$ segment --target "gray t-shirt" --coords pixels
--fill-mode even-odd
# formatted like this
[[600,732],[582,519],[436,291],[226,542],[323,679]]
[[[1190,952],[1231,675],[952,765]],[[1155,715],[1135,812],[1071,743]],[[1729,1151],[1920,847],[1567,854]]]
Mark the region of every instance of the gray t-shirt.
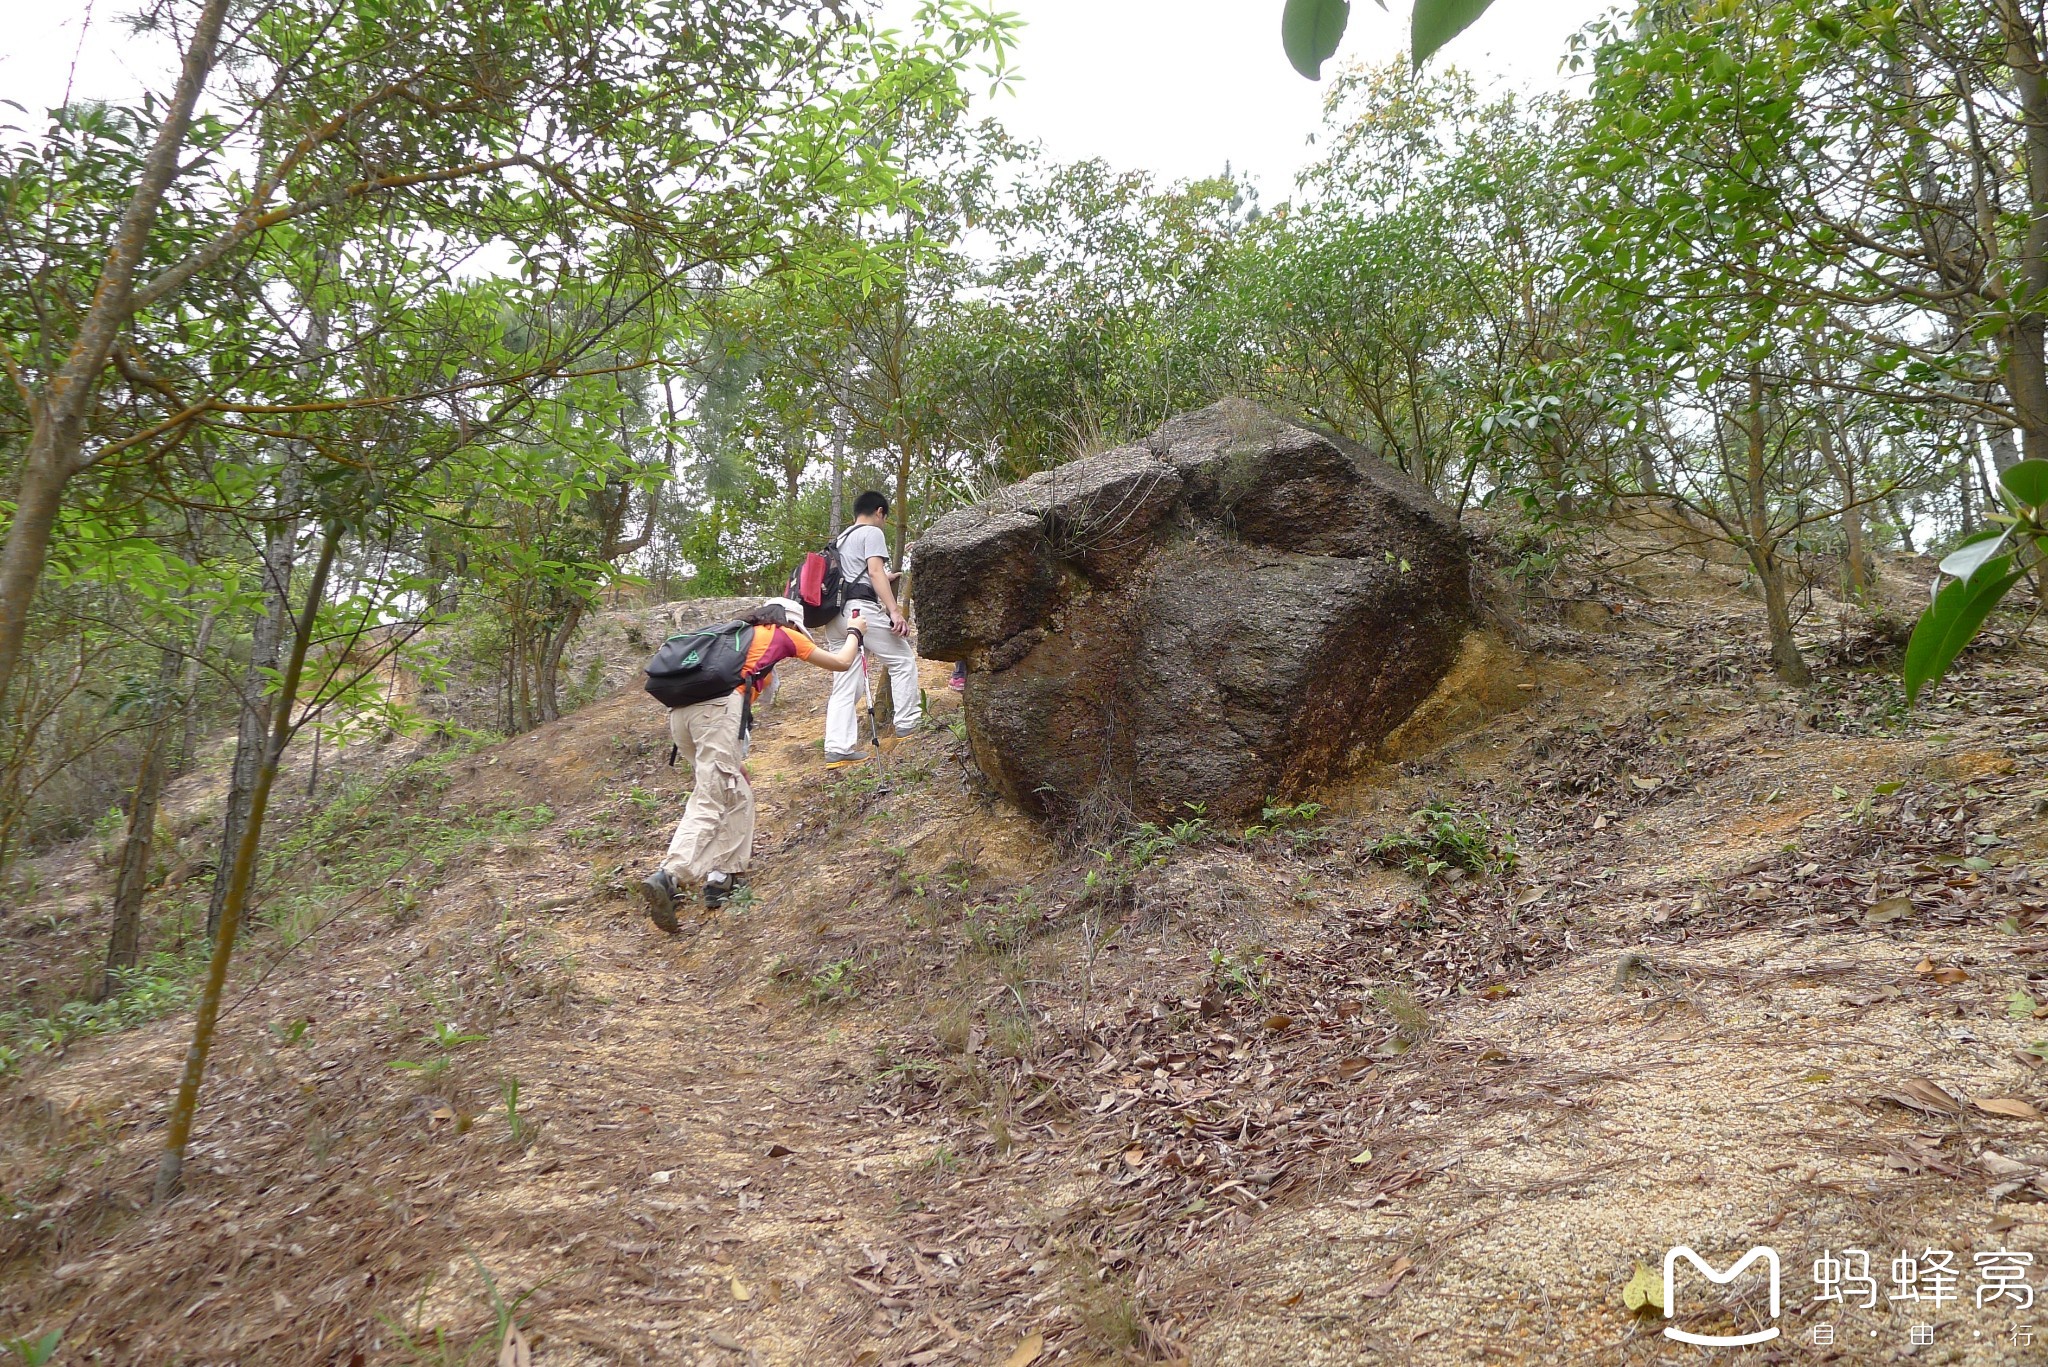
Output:
[[841,571],[848,597],[877,601],[867,563],[868,557],[880,557],[886,562],[888,554],[886,537],[880,526],[860,524],[846,532],[840,542]]

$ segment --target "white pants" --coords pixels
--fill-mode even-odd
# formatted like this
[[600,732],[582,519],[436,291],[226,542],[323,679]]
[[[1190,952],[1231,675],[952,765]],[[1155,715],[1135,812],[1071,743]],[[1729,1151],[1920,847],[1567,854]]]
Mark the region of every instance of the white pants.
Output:
[[[916,653],[910,642],[890,629],[886,612],[876,603],[861,603],[865,650],[870,662],[881,661],[889,671],[894,707],[894,729],[898,735],[910,733],[920,721],[922,703]],[[826,717],[825,746],[828,755],[854,755],[862,752],[861,719],[867,704],[862,671],[857,667],[833,676]],[[846,638],[847,619],[842,615],[826,627],[828,648],[837,650]]]
[[743,744],[740,734],[742,700],[737,692],[720,699],[670,710],[669,725],[673,742],[694,761],[693,790],[661,866],[681,883],[702,882],[714,874],[736,874],[749,870],[755,821],[755,799],[742,768]]

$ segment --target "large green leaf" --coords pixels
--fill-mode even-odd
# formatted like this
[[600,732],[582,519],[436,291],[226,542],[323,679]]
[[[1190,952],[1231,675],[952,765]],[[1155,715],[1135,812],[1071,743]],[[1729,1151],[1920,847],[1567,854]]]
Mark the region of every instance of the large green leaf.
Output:
[[2028,459],[2019,462],[2001,472],[1998,479],[2027,508],[2037,508],[2048,501],[2048,460]]
[[1940,573],[1958,579],[1967,579],[1981,566],[2003,551],[2007,533],[2005,529],[1995,528],[1974,535],[1943,559],[1938,567]]
[[2011,568],[2010,557],[2000,556],[1979,567],[1969,578],[1956,580],[1943,589],[1917,622],[1906,651],[1903,671],[1909,706],[1923,688],[1939,681],[1964,646],[1973,638],[1991,611],[2024,573]]
[[1493,0],[1416,0],[1411,23],[1411,43],[1412,61],[1418,68],[1448,42],[1468,27],[1489,8]]
[[1334,54],[1347,26],[1350,0],[1286,0],[1282,26],[1283,45],[1289,60],[1298,72],[1312,80],[1319,79],[1322,63]]

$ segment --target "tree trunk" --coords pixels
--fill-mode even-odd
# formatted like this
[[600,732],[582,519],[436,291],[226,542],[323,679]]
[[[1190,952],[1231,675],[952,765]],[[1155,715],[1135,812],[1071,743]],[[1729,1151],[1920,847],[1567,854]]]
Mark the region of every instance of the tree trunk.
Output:
[[2019,444],[2012,429],[2004,426],[1994,426],[1987,430],[1987,439],[1991,452],[1995,471],[2001,473],[2015,464],[2021,459]]
[[82,455],[86,416],[91,409],[99,378],[132,311],[136,273],[165,193],[178,173],[193,112],[209,73],[230,0],[207,0],[193,19],[177,85],[163,108],[162,120],[113,237],[93,295],[62,368],[31,398],[32,432],[16,494],[16,507],[0,557],[0,701],[5,699],[19,663],[34,595],[47,561],[49,540],[66,482],[90,464]]
[[[69,455],[58,449],[54,433],[46,433],[46,422],[39,420],[18,481],[14,512],[0,556],[0,701],[5,699],[25,641],[31,604],[47,559],[50,540],[61,505],[63,488],[70,477]],[[78,439],[74,431],[69,450],[75,454]]]
[[175,693],[185,659],[181,651],[167,648],[162,654],[138,778],[131,799],[112,908],[111,928],[104,972],[92,997],[98,1002],[120,991],[120,976],[139,962],[141,917],[166,766],[165,761]]
[[292,714],[321,603],[341,534],[339,525],[330,523],[324,531],[320,553],[293,638],[291,654],[273,709],[273,723],[253,793],[250,810],[230,865],[223,872],[228,889],[202,992],[178,1090],[170,1116],[165,1151],[155,1179],[154,1197],[160,1203],[175,1195],[180,1186],[185,1152],[189,1143],[206,1062],[211,1047],[236,937],[251,889],[269,797],[292,729]]
[[1765,599],[1772,663],[1781,679],[1796,687],[1806,687],[1811,681],[1810,672],[1796,643],[1785,580],[1783,562],[1775,555],[1774,550],[1752,550],[1751,555],[1752,564],[1759,576]]
[[538,682],[537,695],[540,722],[552,722],[560,718],[559,683],[560,663],[585,611],[585,605],[579,600],[570,604],[561,623],[545,642],[537,667]]
[[199,683],[217,619],[216,611],[209,606],[202,615],[191,655],[187,661],[181,678],[182,706],[180,746],[174,772],[182,774],[189,771],[194,761],[199,721],[198,711]]
[[1867,597],[1872,580],[1872,564],[1868,550],[1863,516],[1858,501],[1854,466],[1837,444],[1831,425],[1824,418],[1817,426],[1817,438],[1823,460],[1836,479],[1840,498],[1839,518],[1845,542],[1845,577],[1849,594],[1858,601]]
[[1769,524],[1767,465],[1768,446],[1762,375],[1754,366],[1749,375],[1748,421],[1745,426],[1748,553],[1765,597],[1772,663],[1780,677],[1794,686],[1805,687],[1811,676],[1795,642],[1781,558],[1777,555],[1779,541]]
[[2048,314],[2043,313],[2043,300],[2048,298],[2048,87],[2034,29],[2017,0],[1997,0],[1996,8],[2025,131],[2023,146],[2029,207],[2026,230],[2018,245],[2021,288],[2010,292],[2015,316],[2007,330],[2003,357],[2006,383],[2027,458],[2048,459],[2048,359],[2044,359],[2044,345],[2048,345]]
[[290,609],[290,581],[297,522],[288,514],[298,495],[296,467],[289,464],[281,477],[278,507],[280,516],[269,527],[262,565],[267,611],[252,623],[250,660],[245,673],[238,717],[238,735],[226,801],[219,861],[208,909],[206,930],[209,940],[217,935],[228,892],[226,874],[246,823],[273,717],[274,702],[268,694],[269,678],[276,671]]
[[844,409],[835,411],[831,470],[830,503],[828,514],[828,535],[836,538],[844,525],[844,473],[845,453],[848,433]]
[[1912,526],[1907,511],[1900,501],[1896,493],[1886,495],[1886,505],[1899,534],[1902,545],[1907,554],[1917,554],[1912,532]]

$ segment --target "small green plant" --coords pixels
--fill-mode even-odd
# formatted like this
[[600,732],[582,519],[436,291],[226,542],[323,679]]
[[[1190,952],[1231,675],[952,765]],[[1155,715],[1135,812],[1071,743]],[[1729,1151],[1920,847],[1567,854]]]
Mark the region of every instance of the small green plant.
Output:
[[41,1367],[50,1361],[61,1345],[65,1333],[61,1327],[34,1338],[21,1336],[0,1340],[0,1350],[4,1350],[23,1367]]
[[1003,902],[969,908],[963,919],[962,927],[970,946],[978,953],[986,955],[1015,954],[1045,926],[1047,918],[1035,888],[1027,886],[1014,892]]
[[488,1037],[482,1034],[464,1033],[452,1022],[436,1022],[432,1029],[431,1036],[436,1045],[444,1051],[450,1051],[464,1044],[482,1041]]
[[1373,995],[1374,1002],[1394,1020],[1395,1034],[1389,1045],[1392,1052],[1403,1053],[1428,1037],[1433,1026],[1425,1009],[1407,988],[1397,984],[1377,989]]
[[800,988],[800,1000],[809,1007],[839,1004],[859,997],[858,977],[859,966],[853,958],[849,957],[814,967],[784,958],[778,958],[770,969],[770,975],[775,981]]
[[296,1019],[289,1024],[272,1023],[267,1027],[278,1047],[287,1048],[301,1044],[311,1023],[310,1019],[302,1017]]
[[1323,804],[1312,802],[1288,803],[1276,798],[1269,797],[1263,807],[1260,821],[1245,829],[1243,840],[1248,843],[1263,840],[1283,832],[1312,826],[1323,811]]
[[1379,862],[1428,880],[1510,873],[1519,859],[1512,836],[1496,832],[1483,816],[1463,811],[1449,804],[1431,803],[1412,813],[1409,830],[1384,837],[1371,846],[1368,853]]
[[527,1300],[546,1285],[546,1281],[507,1301],[493,1276],[472,1251],[464,1251],[482,1279],[493,1320],[492,1326],[464,1346],[443,1324],[426,1331],[423,1326],[427,1305],[434,1288],[434,1276],[429,1273],[414,1304],[409,1325],[378,1317],[394,1336],[396,1348],[416,1367],[465,1367],[497,1361],[512,1362],[515,1356],[506,1354],[507,1343],[526,1344],[516,1314]]
[[1270,985],[1270,972],[1265,954],[1256,948],[1242,947],[1234,952],[1211,949],[1212,978],[1218,991],[1227,996],[1233,996],[1256,1002],[1261,1001]]
[[96,846],[95,854],[99,865],[110,868],[119,858],[125,834],[126,819],[120,807],[116,805],[109,807],[107,811],[93,822],[91,830]]
[[1098,864],[1084,876],[1084,891],[1091,896],[1102,895],[1114,900],[1126,900],[1136,877],[1149,869],[1163,865],[1178,851],[1199,845],[1210,839],[1213,833],[1204,803],[1186,803],[1187,815],[1164,826],[1151,822],[1142,823],[1109,846],[1094,851]]
[[507,1120],[509,1133],[514,1144],[525,1144],[537,1135],[538,1127],[521,1116],[519,1109],[521,1085],[517,1076],[508,1075],[500,1081],[501,1100]]
[[152,954],[142,965],[117,973],[118,991],[100,1002],[70,1001],[48,1012],[25,1008],[0,1013],[0,1077],[15,1071],[28,1058],[53,1050],[61,1050],[73,1039],[103,1034],[144,1024],[189,1005],[194,979],[203,964],[204,945],[200,942],[184,957],[162,952]]
[[395,1071],[412,1073],[424,1080],[430,1081],[436,1079],[448,1070],[452,1062],[452,1058],[445,1054],[421,1061],[401,1059],[390,1062],[388,1067]]
[[964,714],[955,716],[947,721],[946,726],[954,741],[959,744],[966,744],[968,740],[968,729]]
[[1017,1059],[1025,1057],[1029,1052],[1035,1037],[1033,1025],[1028,1018],[1020,1016],[1007,1016],[993,1024],[988,1043],[992,1051],[1000,1058]]

